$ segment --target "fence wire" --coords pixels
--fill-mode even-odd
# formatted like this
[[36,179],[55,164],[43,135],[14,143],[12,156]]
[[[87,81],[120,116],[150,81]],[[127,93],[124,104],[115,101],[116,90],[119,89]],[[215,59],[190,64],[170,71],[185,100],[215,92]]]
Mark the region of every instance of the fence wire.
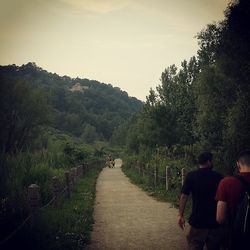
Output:
[[13,237],[14,237],[14,234],[15,236],[17,232],[21,230],[20,229],[24,228],[23,227],[28,221],[32,216],[32,214],[28,216],[16,229],[3,240],[0,242],[0,246],[4,245],[6,243]]
[[162,179],[166,179],[167,178],[163,176],[159,176],[158,174],[158,178]]
[[[6,243],[12,238],[20,231],[33,215],[34,214],[30,214],[30,215],[26,217],[22,223],[11,233],[3,240],[0,242],[0,246],[4,245]],[[48,203],[39,208],[38,209],[35,213],[36,214],[41,211],[45,211],[43,210],[48,207],[55,201],[56,197],[53,197]],[[59,193],[58,198],[62,198],[63,194],[65,194],[66,190],[67,190],[67,186],[65,186],[63,190]]]

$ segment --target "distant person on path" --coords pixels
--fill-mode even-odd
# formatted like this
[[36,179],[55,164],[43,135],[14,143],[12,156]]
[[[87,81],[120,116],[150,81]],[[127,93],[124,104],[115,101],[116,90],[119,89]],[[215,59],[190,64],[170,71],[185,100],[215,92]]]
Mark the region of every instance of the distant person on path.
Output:
[[111,167],[110,164],[111,160],[111,156],[110,155],[107,157],[106,166],[110,168]]
[[199,169],[194,171],[189,172],[186,177],[182,188],[180,200],[178,224],[184,231],[185,225],[184,212],[188,198],[190,192],[192,196],[192,211],[191,215],[189,219],[190,229],[187,236],[188,245],[190,250],[202,250],[205,244],[208,250],[219,250],[221,245],[222,231],[219,225],[216,221],[216,199],[215,201],[216,191],[219,183],[223,177],[218,173],[212,170],[213,168],[213,155],[209,152],[204,152],[198,157]]
[[108,157],[107,164],[108,162],[108,167],[111,168],[112,168],[112,159],[110,154]]
[[220,224],[224,224],[227,229],[227,249],[240,250],[250,250],[250,196],[250,151],[244,151],[239,154],[236,162],[239,173],[240,174],[236,176],[226,177],[220,182],[217,192],[216,199],[218,200],[217,207],[217,220]]
[[112,168],[115,168],[115,159],[113,157],[111,164],[112,164]]

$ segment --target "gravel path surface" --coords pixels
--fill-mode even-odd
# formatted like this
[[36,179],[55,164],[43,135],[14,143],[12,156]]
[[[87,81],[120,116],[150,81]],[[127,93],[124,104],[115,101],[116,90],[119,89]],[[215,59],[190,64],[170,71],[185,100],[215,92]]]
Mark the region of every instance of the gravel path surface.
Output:
[[95,222],[91,236],[92,242],[88,249],[94,250],[101,249],[115,250],[124,249],[149,249],[183,250],[187,249],[185,233],[178,228],[177,223],[177,210],[171,207],[169,203],[157,201],[129,181],[120,168],[123,161],[117,158],[115,168],[104,168],[99,177],[97,183],[97,189],[95,209],[94,214]]

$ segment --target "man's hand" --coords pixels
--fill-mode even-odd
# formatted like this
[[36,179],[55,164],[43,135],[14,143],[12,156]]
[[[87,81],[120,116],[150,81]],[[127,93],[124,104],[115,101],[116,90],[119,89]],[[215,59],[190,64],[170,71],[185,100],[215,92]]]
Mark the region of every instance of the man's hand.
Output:
[[185,220],[183,215],[184,213],[186,204],[188,199],[188,195],[187,195],[183,193],[182,193],[180,198],[179,211],[178,223],[181,229],[184,230],[185,226]]
[[183,216],[181,215],[179,215],[178,220],[178,224],[183,231],[185,227],[185,220]]
[[217,204],[217,208],[216,219],[219,224],[223,224],[225,222],[227,214],[227,203],[223,201],[218,201]]

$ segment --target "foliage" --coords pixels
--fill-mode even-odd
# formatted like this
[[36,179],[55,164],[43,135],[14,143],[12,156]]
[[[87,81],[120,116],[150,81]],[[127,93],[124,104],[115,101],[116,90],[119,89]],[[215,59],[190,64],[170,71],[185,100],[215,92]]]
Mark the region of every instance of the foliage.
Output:
[[226,173],[232,173],[232,167],[238,152],[249,148],[250,138],[250,86],[249,82],[250,70],[249,64],[250,60],[249,46],[250,42],[250,3],[246,0],[241,0],[230,3],[225,13],[225,19],[218,23],[210,24],[197,35],[199,47],[196,57],[192,57],[189,61],[183,61],[179,70],[174,64],[163,71],[161,78],[161,83],[155,90],[151,89],[142,113],[136,115],[126,124],[116,129],[114,135],[114,140],[123,136],[128,153],[145,154],[142,152],[154,152],[158,146],[167,148],[168,154],[172,157],[183,157],[188,155],[190,159],[194,159],[196,155],[205,150],[211,150],[215,156],[215,161],[220,167],[220,171]]
[[[124,172],[130,179],[134,183],[138,185],[149,194],[162,201],[167,201],[171,203],[174,207],[178,207],[179,201],[179,195],[181,186],[180,173],[180,169],[184,166],[186,166],[182,160],[174,160],[167,157],[162,157],[157,159],[153,158],[148,162],[148,167],[146,170],[153,173],[153,167],[157,160],[157,165],[159,168],[159,175],[164,177],[165,173],[165,166],[171,166],[171,185],[170,190],[166,191],[165,184],[165,179],[159,179],[158,185],[154,186],[153,176],[145,175],[140,174],[137,169],[134,168],[137,158],[136,156],[130,156],[125,158],[124,159],[122,168]],[[187,215],[189,214],[191,207],[189,201],[185,214]],[[187,169],[191,168],[187,165]]]
[[43,202],[51,198],[50,181],[53,175],[61,176],[64,170],[84,162],[88,162],[103,157],[111,152],[116,153],[117,149],[110,149],[109,141],[115,128],[127,119],[135,112],[141,110],[142,104],[137,98],[129,97],[127,93],[110,85],[86,79],[72,78],[50,73],[39,67],[34,63],[29,63],[20,67],[15,65],[0,66],[0,114],[1,118],[0,127],[0,199],[7,199],[11,206],[18,210],[18,203],[21,210],[25,208],[25,193],[28,186],[32,183],[37,183],[41,186]]
[[39,212],[36,216],[35,223],[32,229],[28,226],[20,231],[9,243],[6,247],[6,249],[14,249],[18,247],[26,249],[66,249],[84,249],[90,241],[90,233],[93,222],[93,215],[95,195],[95,188],[96,180],[102,168],[100,166],[96,166],[88,171],[82,180],[81,178],[77,184],[76,189],[72,194],[71,199],[62,198],[59,209],[51,206]]
[[1,119],[0,128],[0,154],[15,153],[20,152],[24,147],[28,147],[30,142],[40,131],[41,126],[48,122],[48,107],[44,93],[41,89],[37,88],[31,88],[26,84],[22,82],[14,82],[1,76],[0,95],[0,103],[1,107],[0,112]]
[[96,140],[98,136],[96,132],[96,128],[94,126],[87,124],[85,127],[83,132],[81,136],[85,142],[86,141],[88,143],[93,143],[95,140],[96,142]]
[[[129,97],[127,93],[110,85],[86,79],[72,78],[66,76],[60,77],[59,75],[50,73],[37,66],[35,63],[29,63],[20,67],[15,65],[0,66],[0,77],[4,84],[1,85],[1,92],[4,98],[1,98],[3,105],[0,111],[6,112],[4,108],[9,109],[14,105],[20,109],[22,108],[22,104],[26,106],[23,109],[27,115],[29,112],[34,121],[39,113],[39,119],[43,118],[42,113],[48,113],[42,104],[46,101],[51,108],[51,122],[46,124],[63,132],[78,137],[82,135],[82,139],[90,143],[96,140],[108,140],[111,138],[114,128],[120,125],[134,113],[142,110],[142,102],[133,97]],[[30,92],[32,88],[35,91],[42,90],[45,94],[46,98],[42,97],[38,98],[36,93]],[[9,116],[13,117],[12,111],[5,113],[9,115],[5,118],[7,124],[11,121]],[[16,103],[11,104],[11,100],[17,100]],[[8,88],[13,85],[13,90]],[[90,131],[91,136],[87,136]],[[30,113],[29,109],[34,113]]]

